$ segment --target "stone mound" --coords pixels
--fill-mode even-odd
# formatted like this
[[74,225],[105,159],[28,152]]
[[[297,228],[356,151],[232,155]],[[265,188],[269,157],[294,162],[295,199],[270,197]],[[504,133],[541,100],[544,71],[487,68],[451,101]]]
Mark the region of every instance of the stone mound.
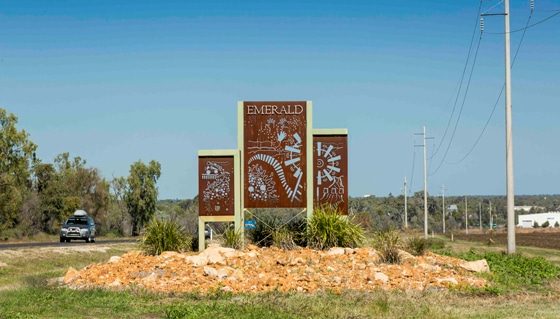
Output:
[[463,260],[431,254],[419,257],[402,252],[404,262],[399,265],[381,264],[376,250],[365,248],[354,249],[334,248],[328,251],[320,251],[308,249],[291,250],[287,251],[275,248],[258,248],[252,245],[243,251],[214,246],[197,255],[172,252],[166,252],[159,256],[147,256],[137,251],[128,253],[120,257],[114,256],[107,263],[90,265],[81,270],[69,269],[64,279],[64,284],[73,289],[107,288],[112,289],[139,288],[157,292],[183,292],[208,293],[220,290],[236,293],[279,291],[286,292],[291,291],[304,292],[356,290],[363,291],[378,289],[423,290],[431,288],[448,288],[452,286],[464,286],[481,287],[487,284],[485,280],[475,276],[472,270],[465,269]]

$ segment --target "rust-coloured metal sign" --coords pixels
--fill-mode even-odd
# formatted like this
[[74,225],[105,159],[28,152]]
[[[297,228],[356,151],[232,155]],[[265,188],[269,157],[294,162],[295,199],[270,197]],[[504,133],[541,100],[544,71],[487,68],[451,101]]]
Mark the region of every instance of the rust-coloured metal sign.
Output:
[[348,214],[348,135],[319,135],[315,134],[313,138],[314,160],[314,202],[316,207],[327,204],[335,206],[344,216]]
[[243,188],[245,208],[302,208],[307,206],[307,102],[303,101],[283,102],[252,102],[244,101],[243,106],[243,146],[244,183]]
[[199,216],[233,216],[235,213],[234,198],[235,194],[234,187],[234,156],[212,157],[207,157],[199,156]]

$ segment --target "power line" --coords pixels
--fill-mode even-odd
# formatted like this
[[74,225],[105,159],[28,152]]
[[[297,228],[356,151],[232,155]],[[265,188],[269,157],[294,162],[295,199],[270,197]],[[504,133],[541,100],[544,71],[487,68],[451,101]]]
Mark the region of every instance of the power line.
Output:
[[449,118],[443,135],[437,147],[430,158],[430,161],[438,153],[446,137],[454,115],[462,87],[467,68],[470,58],[475,37],[476,31],[477,29],[482,6],[482,0],[481,0],[478,7],[476,19],[471,38],[470,42],[467,56],[465,62],[457,91],[451,114]]
[[429,175],[434,175],[437,173],[444,163],[455,136],[457,128],[461,118],[464,107],[468,94],[473,73],[475,68],[479,50],[482,38],[482,32],[481,32],[477,45],[472,64],[466,88],[464,93],[462,103],[458,115],[457,119],[455,123],[453,131],[446,149],[444,155],[435,171]]
[[[449,164],[459,164],[465,160],[474,150],[482,138],[495,112],[504,91],[505,87],[505,82],[501,89],[497,99],[487,120],[481,132],[468,152],[459,160],[455,162],[446,162]],[[519,43],[516,50],[511,66],[513,68],[517,59],[520,49],[522,46],[526,33],[527,28],[525,28]],[[530,21],[532,17],[532,12],[527,19],[526,26],[529,25]]]
[[[510,34],[519,32],[524,31],[531,28],[543,23],[555,17],[556,16],[560,15],[560,11],[557,12],[537,22],[530,25],[528,25],[523,28],[517,29],[509,32]],[[488,34],[498,35],[502,35],[506,33],[502,32],[488,32]]]

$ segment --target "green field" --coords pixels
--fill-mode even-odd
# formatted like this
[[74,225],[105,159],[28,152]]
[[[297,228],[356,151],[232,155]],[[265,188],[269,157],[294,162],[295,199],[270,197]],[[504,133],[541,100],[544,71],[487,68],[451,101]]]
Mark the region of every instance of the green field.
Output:
[[[134,290],[115,292],[98,290],[88,291],[76,291],[56,287],[52,279],[63,275],[68,267],[80,268],[92,263],[106,261],[110,256],[118,255],[135,248],[131,243],[107,246],[94,245],[94,250],[71,253],[54,249],[40,249],[17,251],[0,251],[0,261],[9,265],[0,269],[0,318],[271,318],[370,318],[374,317],[393,318],[560,318],[560,282],[556,280],[548,283],[521,287],[513,285],[498,293],[486,290],[474,291],[452,291],[436,290],[420,292],[394,292],[377,291],[368,293],[346,292],[339,294],[322,293],[313,295],[272,293],[264,294],[231,295],[222,293],[207,296],[193,295],[163,295]],[[456,242],[447,244],[447,252],[458,253],[472,251],[499,251],[501,247],[490,247],[475,243]],[[521,248],[524,254],[536,256],[544,256],[559,265],[560,251],[528,248]]]

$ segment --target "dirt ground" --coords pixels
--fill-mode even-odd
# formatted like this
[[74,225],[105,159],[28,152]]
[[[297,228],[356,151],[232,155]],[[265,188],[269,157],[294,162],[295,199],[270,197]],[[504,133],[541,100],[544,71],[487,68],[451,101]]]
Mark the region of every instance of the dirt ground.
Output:
[[[522,246],[556,249],[560,249],[560,229],[550,228],[552,229],[520,229],[516,230],[516,239],[517,245]],[[455,239],[487,243],[491,240],[497,244],[507,244],[507,233],[504,231],[497,231],[492,233],[488,232],[483,233],[477,232],[476,233],[472,232],[467,235],[463,233],[458,234],[454,234]]]

